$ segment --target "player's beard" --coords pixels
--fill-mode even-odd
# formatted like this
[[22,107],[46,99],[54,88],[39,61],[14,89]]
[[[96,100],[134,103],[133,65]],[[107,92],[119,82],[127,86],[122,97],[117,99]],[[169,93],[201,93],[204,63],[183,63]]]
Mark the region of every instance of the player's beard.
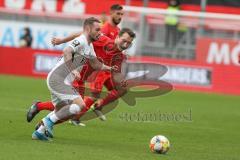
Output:
[[120,51],[126,50],[127,48],[128,47],[124,47],[120,46],[118,47]]
[[98,36],[92,36],[90,33],[89,37],[92,42],[97,41],[99,39],[100,35]]
[[112,20],[115,25],[117,25],[121,22],[121,18],[120,18],[117,20],[116,20],[113,18]]
[[126,47],[122,47],[121,45],[117,45],[118,50],[122,51],[126,49]]
[[90,41],[92,42],[96,41],[94,37],[90,35],[89,38],[90,36]]
[[118,49],[121,51],[128,49],[132,46],[132,44],[126,47],[119,45],[118,44]]

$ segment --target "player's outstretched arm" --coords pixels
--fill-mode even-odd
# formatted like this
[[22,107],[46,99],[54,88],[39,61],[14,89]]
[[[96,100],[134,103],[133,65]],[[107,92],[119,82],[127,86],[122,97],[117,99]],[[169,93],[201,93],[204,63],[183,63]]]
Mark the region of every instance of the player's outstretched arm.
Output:
[[117,66],[115,66],[111,67],[104,64],[97,60],[99,59],[95,58],[92,58],[94,59],[90,59],[89,61],[92,68],[96,70],[101,70],[116,71],[118,69]]
[[75,32],[77,33],[73,33],[68,36],[63,38],[53,37],[51,40],[52,45],[60,45],[60,44],[68,42],[74,39],[82,34],[82,32]]

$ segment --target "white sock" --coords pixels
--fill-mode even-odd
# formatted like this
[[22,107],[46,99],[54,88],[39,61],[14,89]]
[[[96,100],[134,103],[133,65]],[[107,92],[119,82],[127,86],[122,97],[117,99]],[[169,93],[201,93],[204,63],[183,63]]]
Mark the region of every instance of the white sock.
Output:
[[47,116],[48,117],[49,117],[55,113],[55,111],[50,112]]
[[41,125],[38,129],[37,131],[42,134],[46,133],[45,132],[45,126],[43,125]]
[[56,123],[59,119],[54,112],[53,114],[51,114],[49,118],[50,118],[50,120],[54,123]]

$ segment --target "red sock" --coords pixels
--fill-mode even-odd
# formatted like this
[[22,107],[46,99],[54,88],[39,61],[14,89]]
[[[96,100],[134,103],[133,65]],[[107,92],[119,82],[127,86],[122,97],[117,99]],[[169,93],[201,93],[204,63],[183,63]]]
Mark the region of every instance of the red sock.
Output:
[[105,97],[105,98],[100,101],[100,103],[96,104],[95,108],[96,107],[97,108],[101,108],[106,105],[112,102],[120,97],[119,93],[117,92],[119,91],[113,90]]
[[85,108],[89,109],[95,101],[90,97],[84,97],[84,101],[86,106]]
[[54,110],[54,106],[51,101],[47,101],[49,102],[40,102],[36,104],[37,108],[38,111],[45,110],[53,111]]

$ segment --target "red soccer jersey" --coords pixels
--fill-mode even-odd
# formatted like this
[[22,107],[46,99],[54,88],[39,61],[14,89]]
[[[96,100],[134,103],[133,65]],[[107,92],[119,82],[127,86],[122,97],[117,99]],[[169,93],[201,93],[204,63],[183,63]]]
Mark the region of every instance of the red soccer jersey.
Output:
[[99,61],[103,62],[106,65],[110,66],[114,66],[114,65],[118,66],[119,70],[118,72],[122,72],[121,71],[122,62],[127,59],[126,58],[126,57],[122,52],[115,48],[114,44],[114,40],[111,39],[106,36],[101,36],[98,41],[93,42],[94,49],[97,57]]
[[117,26],[113,26],[108,22],[106,22],[101,29],[101,31],[105,36],[109,37],[109,38],[114,40],[117,36],[120,30],[121,29]]
[[[94,49],[97,57],[99,61],[105,64],[105,65],[112,66],[116,65],[118,68],[119,69],[118,72],[121,72],[121,68],[123,61],[127,60],[126,59],[126,55],[124,55],[121,51],[117,50],[114,47],[114,40],[112,40],[106,36],[102,35],[104,36],[100,36],[99,40],[94,42],[93,43]],[[84,67],[83,71],[80,72],[81,76],[81,81],[85,81],[94,71],[94,70],[88,62]]]

